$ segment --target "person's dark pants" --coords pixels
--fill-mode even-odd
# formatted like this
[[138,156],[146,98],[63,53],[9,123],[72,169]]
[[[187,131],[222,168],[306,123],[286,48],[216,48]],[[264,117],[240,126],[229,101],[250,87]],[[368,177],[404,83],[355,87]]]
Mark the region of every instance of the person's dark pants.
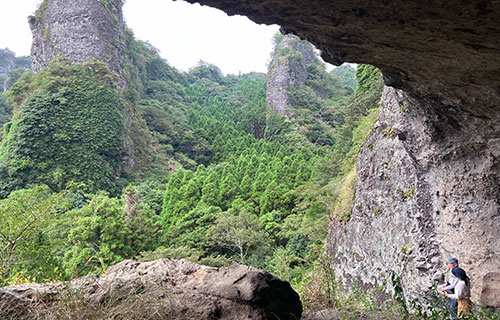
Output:
[[458,301],[455,299],[451,299],[450,297],[449,302],[449,303],[451,318],[453,319],[457,319],[457,311]]

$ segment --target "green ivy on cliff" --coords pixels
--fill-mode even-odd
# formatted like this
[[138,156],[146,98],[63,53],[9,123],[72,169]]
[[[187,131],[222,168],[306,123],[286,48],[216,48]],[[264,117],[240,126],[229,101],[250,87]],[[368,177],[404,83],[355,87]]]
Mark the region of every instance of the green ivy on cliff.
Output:
[[112,76],[104,64],[97,62],[92,62],[74,66],[63,64],[55,64],[37,74],[26,74],[15,84],[7,94],[7,100],[14,110],[14,117],[8,126],[0,152],[0,196],[5,197],[12,190],[34,183],[43,183],[48,185],[54,190],[61,190],[69,180],[84,182],[88,191],[113,190],[115,177],[119,169],[123,154],[124,117],[124,108],[118,93],[112,82]]

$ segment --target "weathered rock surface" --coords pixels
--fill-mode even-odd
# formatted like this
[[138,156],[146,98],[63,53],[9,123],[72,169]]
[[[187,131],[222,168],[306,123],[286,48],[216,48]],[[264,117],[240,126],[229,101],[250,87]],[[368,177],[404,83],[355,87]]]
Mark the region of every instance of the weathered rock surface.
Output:
[[158,299],[161,303],[171,305],[171,318],[178,319],[300,319],[302,308],[298,295],[287,282],[282,281],[261,270],[238,264],[225,268],[216,268],[198,265],[185,260],[163,259],[149,262],[138,262],[127,260],[110,267],[103,276],[91,275],[73,280],[68,284],[25,284],[0,288],[0,301],[7,302],[2,309],[16,310],[15,306],[32,304],[42,300],[48,301],[45,305],[49,308],[69,290],[80,292],[83,296],[86,304],[98,306],[112,301],[123,301],[132,296],[137,295],[137,301],[147,301],[148,297]]
[[[267,86],[267,100],[268,110],[272,110],[282,116],[287,117],[287,108],[290,104],[290,91],[294,88],[305,84],[308,77],[308,73],[307,66],[311,64],[316,58],[315,54],[312,47],[309,43],[299,40],[296,36],[284,36],[282,41],[277,45],[274,51],[274,56],[269,66]],[[293,55],[300,53],[300,59]]]
[[38,72],[55,60],[62,58],[74,63],[79,63],[95,59],[106,63],[112,71],[120,75],[120,84],[122,88],[126,87],[125,64],[125,43],[124,30],[125,26],[122,13],[123,0],[108,0],[104,1],[92,0],[45,0],[35,15],[30,17],[29,21],[33,36],[32,50],[31,54],[33,71]]
[[0,57],[0,77],[5,78],[7,77],[9,72],[14,68],[15,62],[15,55],[11,52],[7,50],[2,50],[0,49],[1,56]]
[[451,256],[458,257],[463,268],[467,270],[472,280],[472,296],[474,301],[500,307],[499,291],[500,265],[500,207],[499,203],[500,185],[500,141],[499,128],[491,124],[489,119],[474,116],[457,108],[435,106],[436,102],[431,100],[420,102],[410,97],[402,91],[387,87],[384,91],[380,117],[374,129],[360,152],[357,168],[356,197],[350,221],[344,225],[334,222],[330,229],[329,250],[334,257],[333,268],[346,284],[355,282],[374,287],[390,284],[393,276],[399,277],[408,299],[420,298],[435,292],[438,283],[443,281],[446,271],[445,260]]
[[451,255],[458,257],[473,279],[473,300],[500,307],[500,146],[500,36],[500,2],[490,1],[467,2],[462,0],[409,2],[388,0],[382,1],[335,1],[321,0],[305,1],[271,0],[244,1],[230,0],[186,0],[220,8],[229,14],[242,14],[259,23],[280,24],[284,32],[292,32],[313,43],[320,49],[325,60],[334,64],[345,62],[369,63],[380,68],[388,85],[403,91],[387,88],[383,97],[380,121],[360,153],[355,203],[351,220],[345,225],[332,224],[329,245],[331,253],[336,255],[335,270],[345,283],[359,281],[368,286],[380,285],[393,273],[399,277],[408,298],[421,297],[430,291],[442,277],[444,260]]

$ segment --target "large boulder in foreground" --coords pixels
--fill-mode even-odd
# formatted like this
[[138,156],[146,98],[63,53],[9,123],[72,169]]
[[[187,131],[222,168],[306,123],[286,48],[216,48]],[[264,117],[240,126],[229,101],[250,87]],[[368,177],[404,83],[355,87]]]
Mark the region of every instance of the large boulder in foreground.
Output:
[[73,280],[69,283],[27,284],[9,286],[0,289],[0,319],[55,319],[68,318],[68,313],[77,312],[79,319],[87,313],[94,319],[101,319],[97,314],[101,314],[103,319],[184,319],[301,319],[302,307],[298,295],[287,282],[278,279],[263,270],[237,264],[224,268],[218,268],[203,266],[184,260],[161,259],[149,262],[123,261],[109,268],[103,276],[91,275]]

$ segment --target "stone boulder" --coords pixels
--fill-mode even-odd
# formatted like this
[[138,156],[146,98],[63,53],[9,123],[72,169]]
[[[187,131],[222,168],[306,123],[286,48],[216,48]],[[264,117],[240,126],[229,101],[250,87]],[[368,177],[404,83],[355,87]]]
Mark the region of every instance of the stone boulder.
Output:
[[[135,305],[146,304],[147,319],[300,319],[302,312],[302,306],[298,295],[287,282],[278,279],[262,270],[238,264],[223,268],[203,266],[184,260],[161,259],[149,262],[123,261],[111,267],[102,276],[90,275],[76,279],[68,283],[24,284],[5,287],[0,289],[0,318],[30,319],[31,314],[44,319],[57,318],[55,307],[61,305],[60,301],[69,301],[68,296],[78,296],[87,307],[96,310],[118,304]],[[131,307],[127,319],[136,319],[135,309]]]

